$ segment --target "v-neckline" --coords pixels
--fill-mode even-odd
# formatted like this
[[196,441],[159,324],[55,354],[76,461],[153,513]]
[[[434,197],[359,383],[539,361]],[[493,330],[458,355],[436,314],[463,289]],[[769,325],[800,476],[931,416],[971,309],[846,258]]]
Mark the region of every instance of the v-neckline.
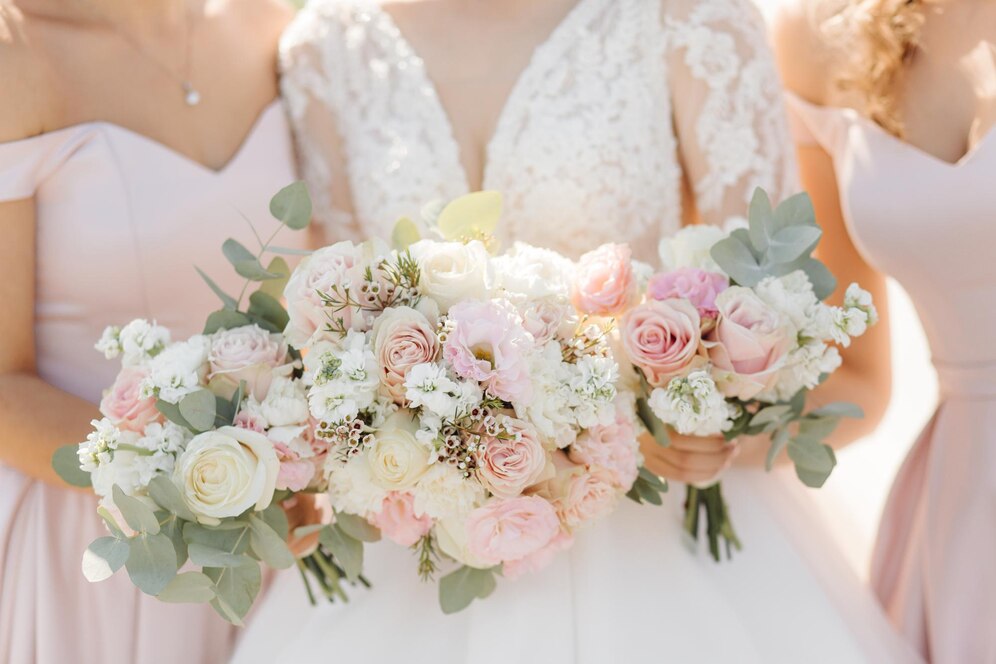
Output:
[[892,134],[870,119],[853,109],[848,109],[864,124],[880,135],[884,135],[888,139],[910,151],[949,169],[958,169],[973,161],[991,139],[996,138],[996,124],[991,125],[982,135],[974,145],[969,147],[962,156],[955,161],[948,161],[914,144],[904,140]]
[[531,81],[540,71],[540,63],[547,61],[556,53],[556,49],[565,47],[574,27],[584,18],[586,10],[598,0],[577,0],[568,12],[563,16],[546,37],[535,45],[527,63],[517,76],[501,108],[492,134],[485,144],[481,172],[481,181],[477,189],[472,189],[467,168],[462,159],[462,148],[457,139],[453,119],[444,105],[438,88],[424,61],[400,28],[392,15],[378,2],[372,3],[391,33],[393,33],[399,47],[399,53],[407,53],[407,58],[422,80],[422,84],[447,140],[465,192],[487,189],[492,169],[494,147],[506,132],[513,113]]

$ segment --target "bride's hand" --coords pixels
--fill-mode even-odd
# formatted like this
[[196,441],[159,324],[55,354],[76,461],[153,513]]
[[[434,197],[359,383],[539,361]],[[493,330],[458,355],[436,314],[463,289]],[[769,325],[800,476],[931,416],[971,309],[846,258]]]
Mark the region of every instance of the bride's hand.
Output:
[[667,479],[684,483],[697,484],[706,484],[718,478],[731,464],[739,452],[739,444],[735,441],[727,441],[721,437],[688,437],[671,432],[669,446],[665,447],[658,444],[650,434],[644,433],[640,438],[640,445],[645,461],[646,467],[652,472]]
[[295,557],[302,558],[313,552],[317,545],[319,535],[318,531],[301,537],[296,537],[294,533],[295,529],[303,526],[328,523],[331,518],[331,510],[324,495],[301,493],[285,501],[281,505],[287,517],[289,526],[288,545]]

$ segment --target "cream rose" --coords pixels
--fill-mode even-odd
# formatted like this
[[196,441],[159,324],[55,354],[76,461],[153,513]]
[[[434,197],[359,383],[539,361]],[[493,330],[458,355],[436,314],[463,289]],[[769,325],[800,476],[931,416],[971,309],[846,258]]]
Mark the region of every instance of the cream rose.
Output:
[[190,509],[204,524],[218,524],[222,518],[236,517],[252,507],[256,512],[266,509],[271,503],[279,470],[279,462],[272,443],[262,434],[241,428],[226,426],[213,431],[204,432],[194,437],[177,460],[174,472],[174,481]]
[[395,402],[402,406],[405,398],[405,379],[410,369],[419,364],[432,362],[439,353],[440,347],[433,322],[420,312],[408,307],[387,308],[376,320],[372,329],[372,345],[380,370],[380,378],[388,393]]
[[425,473],[429,464],[429,451],[426,446],[416,440],[417,425],[406,412],[400,411],[388,419],[377,433],[374,441],[367,453],[367,459],[371,475],[375,483],[387,490],[403,490],[412,488]]
[[483,244],[475,240],[466,244],[455,242],[420,241],[412,245],[411,252],[421,267],[420,289],[437,303],[444,313],[453,305],[462,300],[482,299],[488,294],[489,256]]
[[214,393],[229,399],[242,381],[246,381],[248,392],[260,401],[265,398],[276,368],[287,363],[287,346],[279,334],[269,333],[255,324],[216,332],[212,339],[208,358],[209,366],[209,385]]

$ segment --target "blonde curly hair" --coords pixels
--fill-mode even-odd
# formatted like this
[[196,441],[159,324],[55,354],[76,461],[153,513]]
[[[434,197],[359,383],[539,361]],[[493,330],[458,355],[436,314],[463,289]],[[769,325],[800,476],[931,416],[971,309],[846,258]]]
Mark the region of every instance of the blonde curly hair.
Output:
[[846,0],[824,23],[824,29],[833,34],[843,47],[850,51],[850,57],[837,80],[843,89],[857,93],[863,105],[863,111],[872,120],[894,135],[903,137],[903,123],[897,103],[897,93],[907,66],[917,49],[924,18],[925,6],[930,0]]

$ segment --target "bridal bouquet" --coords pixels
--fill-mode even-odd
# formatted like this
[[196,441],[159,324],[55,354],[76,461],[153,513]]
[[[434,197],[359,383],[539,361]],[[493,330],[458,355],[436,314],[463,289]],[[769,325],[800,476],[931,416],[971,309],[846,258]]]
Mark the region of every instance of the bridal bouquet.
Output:
[[[728,232],[709,226],[689,226],[661,243],[663,269],[637,286],[626,247],[606,245],[582,257],[574,297],[586,314],[622,314],[619,330],[624,351],[642,379],[643,391],[638,403],[638,415],[660,444],[668,445],[668,428],[689,436],[723,435],[729,440],[744,435],[767,434],[771,437],[767,468],[785,448],[799,478],[810,487],[822,487],[836,463],[832,448],[822,442],[842,417],[861,417],[861,409],[849,403],[836,403],[806,412],[806,394],[842,364],[837,347],[846,347],[878,320],[870,295],[855,284],[848,286],[842,306],[830,306],[822,302],[835,290],[835,278],[811,255],[821,236],[809,198],[804,194],[792,197],[773,210],[766,193],[758,189],[749,208],[749,225]],[[685,528],[694,537],[698,537],[700,513],[705,512],[710,552],[718,561],[720,538],[728,550],[740,547],[718,484],[705,487],[688,486]]]
[[351,578],[360,573],[362,543],[382,536],[414,550],[420,576],[431,578],[445,557],[460,566],[439,580],[440,602],[445,613],[457,611],[494,591],[497,573],[512,578],[550,564],[556,553],[571,546],[574,532],[608,513],[636,483],[647,496],[663,489],[659,479],[640,469],[633,407],[617,389],[619,369],[608,348],[608,323],[578,314],[568,297],[574,264],[555,253],[522,244],[497,257],[488,253],[500,211],[500,197],[491,191],[466,196],[427,214],[438,239],[420,239],[415,223],[403,220],[394,232],[395,248],[376,242],[341,242],[317,251],[296,269],[285,290],[289,313],[286,338],[304,350],[305,381],[317,438],[329,447],[323,470],[336,519],[319,534],[333,551],[353,550],[355,555],[339,556]]
[[[91,487],[101,500],[98,511],[111,533],[94,541],[83,554],[83,573],[92,582],[103,580],[124,566],[137,588],[166,602],[209,602],[227,620],[240,625],[261,586],[260,560],[273,568],[288,568],[297,562],[287,546],[288,522],[280,504],[300,492],[320,490],[327,443],[313,432],[300,357],[281,333],[289,317],[278,299],[291,270],[279,255],[264,268],[260,260],[266,251],[281,251],[260,240],[260,251],[255,254],[234,240],[227,240],[223,251],[240,275],[261,286],[250,295],[247,308],[201,273],[225,306],[209,316],[202,334],[174,341],[168,329],[145,320],[135,320],[122,327],[108,327],[96,347],[109,359],[120,359],[122,369],[99,405],[102,416],[85,442],[59,450],[54,459],[55,468],[71,484]],[[304,228],[310,219],[310,203],[300,182],[279,192],[270,204],[273,215],[293,230]],[[333,588],[344,573],[334,558],[322,550],[298,563]],[[201,570],[178,571],[189,562]]]

